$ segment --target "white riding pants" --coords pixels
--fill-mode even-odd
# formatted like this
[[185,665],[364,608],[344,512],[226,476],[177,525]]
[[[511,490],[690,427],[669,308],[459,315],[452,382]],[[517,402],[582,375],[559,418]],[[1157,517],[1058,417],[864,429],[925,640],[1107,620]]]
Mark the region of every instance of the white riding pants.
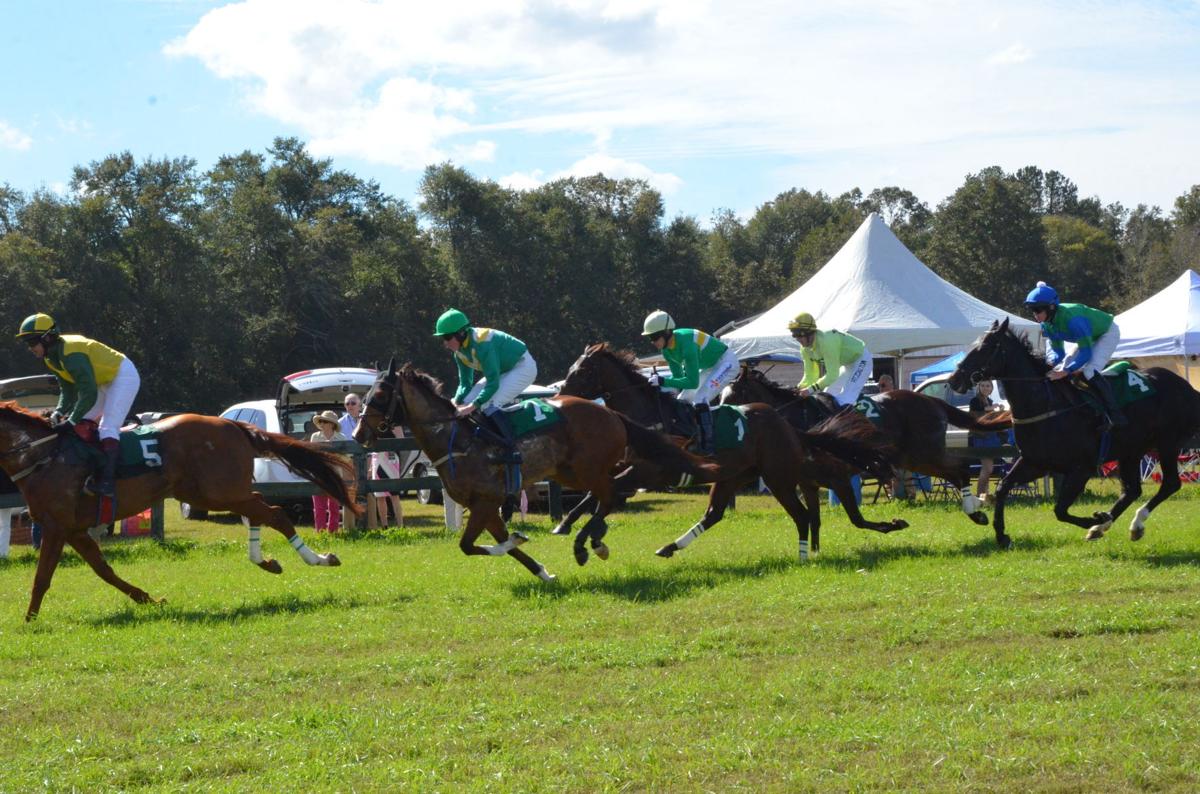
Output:
[[[1090,379],[1096,372],[1103,370],[1110,360],[1120,340],[1120,331],[1115,321],[1110,327],[1093,345],[1091,358],[1082,368],[1083,377]],[[1060,368],[1067,368],[1078,356],[1078,346],[1066,354]]]
[[859,359],[843,369],[840,376],[824,391],[836,400],[838,404],[844,406],[856,403],[861,392],[872,371],[873,356],[865,347]]
[[[486,413],[495,408],[501,408],[515,401],[524,390],[534,383],[538,373],[537,365],[527,350],[511,369],[501,374],[499,386],[488,402],[479,407]],[[473,386],[464,397],[461,404],[466,405],[472,403],[482,391],[487,382],[486,377],[482,377]]]
[[113,380],[107,384],[98,387],[96,402],[84,418],[99,422],[99,439],[119,439],[120,430],[125,421],[140,388],[140,377],[136,368],[127,357],[121,363]]
[[732,349],[728,349],[714,365],[700,373],[698,386],[694,389],[681,390],[677,399],[696,405],[709,403],[715,398],[719,397],[723,389],[735,379],[739,370],[739,360]]

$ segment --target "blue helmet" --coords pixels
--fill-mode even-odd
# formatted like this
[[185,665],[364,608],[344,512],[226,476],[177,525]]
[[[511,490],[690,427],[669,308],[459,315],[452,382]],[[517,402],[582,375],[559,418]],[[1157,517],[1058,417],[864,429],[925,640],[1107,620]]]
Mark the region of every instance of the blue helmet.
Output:
[[1030,306],[1038,305],[1049,307],[1059,305],[1059,298],[1057,292],[1043,281],[1039,281],[1034,289],[1029,292],[1025,300],[1025,305]]

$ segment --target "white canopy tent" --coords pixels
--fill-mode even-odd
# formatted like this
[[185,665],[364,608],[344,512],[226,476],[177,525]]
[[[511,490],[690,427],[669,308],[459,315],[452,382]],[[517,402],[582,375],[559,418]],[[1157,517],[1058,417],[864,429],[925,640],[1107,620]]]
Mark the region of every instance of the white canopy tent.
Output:
[[937,347],[964,346],[974,341],[995,320],[1009,317],[1013,328],[1038,333],[1037,323],[1011,315],[972,296],[938,276],[911,253],[877,214],[872,213],[829,262],[793,293],[749,323],[721,337],[743,359],[781,353],[798,355],[800,345],[791,337],[787,325],[800,311],[811,312],[821,328],[847,331],[862,339],[874,355],[902,357],[912,352]]
[[[1121,339],[1114,353],[1114,358],[1169,359],[1165,361],[1155,361],[1152,365],[1168,365],[1190,379],[1190,360],[1200,354],[1200,275],[1189,269],[1170,285],[1141,303],[1116,316],[1115,320],[1120,329]],[[1138,362],[1147,367],[1151,362]]]

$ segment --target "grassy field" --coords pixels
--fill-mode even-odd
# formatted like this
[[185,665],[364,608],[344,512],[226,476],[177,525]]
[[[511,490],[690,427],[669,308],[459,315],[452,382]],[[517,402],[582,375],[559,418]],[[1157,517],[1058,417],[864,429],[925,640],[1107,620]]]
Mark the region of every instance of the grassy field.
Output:
[[1200,489],[1192,486],[1155,512],[1143,542],[1130,544],[1125,519],[1100,543],[1083,543],[1082,532],[1056,523],[1048,506],[1020,505],[1009,513],[1015,551],[996,551],[990,529],[973,526],[952,505],[868,505],[870,516],[901,515],[914,527],[887,537],[857,530],[827,510],[822,554],[804,566],[795,560],[796,537],[781,510],[765,497],[742,498],[737,512],[670,561],[651,552],[689,527],[704,509],[701,496],[643,494],[611,523],[612,560],[576,567],[567,540],[551,536],[546,518],[529,523],[529,550],[561,578],[543,585],[509,559],[463,557],[435,511],[407,502],[409,529],[329,540],[304,531],[312,547],[341,555],[341,569],[308,568],[275,533],[264,534],[265,549],[285,564],[282,577],[250,566],[240,523],[168,521],[168,544],[110,542],[105,551],[119,573],[168,603],[136,607],[69,554],[35,624],[22,623],[35,561],[26,547],[1,564],[0,791],[598,791],[1013,790],[1056,791],[1195,790],[1200,783],[1200,521]]

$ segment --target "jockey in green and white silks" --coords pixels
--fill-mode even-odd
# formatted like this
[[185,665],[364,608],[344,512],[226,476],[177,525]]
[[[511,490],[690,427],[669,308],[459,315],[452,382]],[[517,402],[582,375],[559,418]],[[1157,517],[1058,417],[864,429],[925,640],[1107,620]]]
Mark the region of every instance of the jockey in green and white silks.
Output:
[[656,310],[645,318],[643,333],[662,354],[670,369],[672,376],[657,379],[657,385],[679,391],[676,399],[694,405],[701,431],[701,448],[708,454],[713,454],[714,437],[710,404],[736,377],[739,363],[735,353],[718,339],[703,331],[689,328],[677,328],[674,319],[664,311]]
[[[1042,332],[1047,340],[1047,362],[1054,367],[1046,376],[1052,380],[1059,380],[1079,371],[1102,401],[1106,417],[1106,430],[1127,424],[1107,381],[1099,374],[1108,363],[1120,340],[1120,331],[1111,314],[1080,304],[1060,303],[1057,291],[1040,280],[1036,287],[1028,294],[1025,302],[1034,319],[1040,323]],[[1068,354],[1064,348],[1069,341],[1075,348]]]
[[513,444],[512,430],[500,409],[513,402],[537,377],[537,367],[524,342],[506,333],[490,328],[472,327],[466,315],[457,309],[450,309],[441,315],[437,321],[435,334],[441,338],[445,347],[453,353],[459,376],[459,384],[453,399],[458,406],[458,416],[466,417],[477,409],[493,420],[511,448]]
[[66,421],[83,440],[93,442],[98,435],[105,458],[105,465],[99,479],[87,487],[96,494],[110,495],[114,494],[114,477],[119,448],[120,429],[128,415],[140,387],[140,376],[135,366],[125,355],[99,342],[80,335],[60,334],[52,317],[43,313],[28,316],[22,323],[17,334],[57,377],[61,396],[51,416],[52,421]]
[[[804,376],[799,386],[805,396],[812,391],[821,390],[833,397],[839,405],[854,405],[872,371],[872,358],[863,341],[850,334],[834,330],[819,330],[812,315],[802,311],[789,324],[791,335],[799,342],[804,366]],[[825,370],[823,376],[819,368],[823,363]]]

